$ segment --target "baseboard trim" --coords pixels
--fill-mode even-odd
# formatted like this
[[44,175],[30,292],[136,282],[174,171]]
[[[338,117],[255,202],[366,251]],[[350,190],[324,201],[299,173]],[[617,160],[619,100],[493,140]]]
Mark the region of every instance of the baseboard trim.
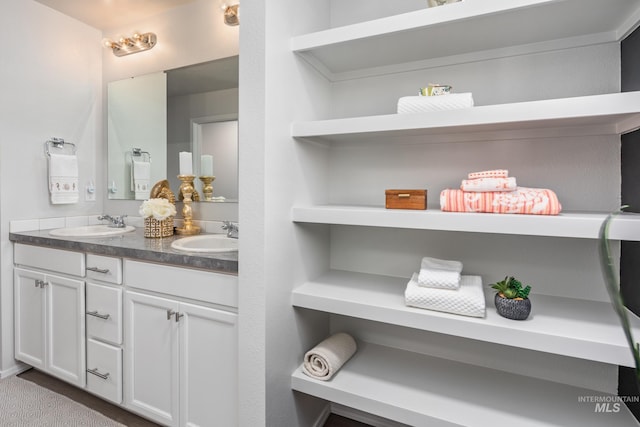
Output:
[[331,403],[331,412],[335,414],[376,427],[407,427],[407,425],[383,418],[348,407],[340,405],[335,403]]
[[331,406],[330,404],[327,404],[319,415],[316,421],[316,422],[313,423],[312,427],[320,427],[324,426],[324,425],[331,414],[332,413]]
[[18,363],[12,366],[7,369],[0,371],[0,379],[4,379],[21,373],[30,369],[31,369],[31,366],[25,364],[20,362],[18,362]]

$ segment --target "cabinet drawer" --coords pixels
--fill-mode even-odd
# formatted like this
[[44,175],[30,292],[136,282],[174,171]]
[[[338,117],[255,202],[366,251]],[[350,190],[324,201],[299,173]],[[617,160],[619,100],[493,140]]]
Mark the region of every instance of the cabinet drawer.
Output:
[[14,263],[20,265],[27,266],[81,277],[85,277],[85,257],[84,253],[70,251],[16,243],[14,246]]
[[125,259],[124,264],[125,278],[124,282],[126,286],[178,296],[237,308],[238,283],[237,276],[170,266],[141,262]]
[[87,254],[86,259],[86,277],[92,279],[118,284],[122,284],[122,260],[118,258],[91,254]]
[[93,283],[87,283],[86,288],[86,326],[87,336],[93,337],[113,343],[118,345],[122,343],[122,290],[118,288],[101,285]]
[[113,346],[90,339],[87,341],[87,390],[106,399],[118,404],[122,403],[122,350],[118,347]]

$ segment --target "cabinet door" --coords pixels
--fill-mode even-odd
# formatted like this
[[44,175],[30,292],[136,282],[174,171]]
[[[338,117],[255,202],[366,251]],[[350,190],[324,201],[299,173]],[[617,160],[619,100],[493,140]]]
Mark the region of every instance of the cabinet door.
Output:
[[15,358],[32,366],[41,369],[45,369],[45,292],[42,286],[44,279],[44,274],[15,267],[14,271],[15,347]]
[[47,357],[46,370],[53,375],[81,387],[86,383],[85,293],[84,281],[65,278],[53,275],[46,275],[45,279],[47,327]]
[[237,426],[237,386],[238,382],[237,349],[237,314],[190,304],[181,303],[179,309],[180,365],[180,426]]
[[177,324],[174,313],[179,309],[176,301],[132,292],[125,292],[125,371],[124,375],[125,393],[125,405],[132,410],[170,427],[178,425],[178,359]]

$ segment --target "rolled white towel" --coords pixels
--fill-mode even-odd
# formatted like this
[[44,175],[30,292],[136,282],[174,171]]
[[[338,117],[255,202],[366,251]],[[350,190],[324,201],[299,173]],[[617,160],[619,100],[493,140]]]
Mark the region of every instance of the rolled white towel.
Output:
[[485,317],[486,307],[484,292],[482,286],[482,280],[480,276],[462,275],[461,280],[460,289],[456,291],[430,288],[418,286],[417,281],[418,274],[414,273],[405,290],[405,304],[408,306],[474,317]]
[[357,345],[352,336],[342,332],[333,335],[321,342],[313,348],[306,352],[302,369],[305,374],[318,380],[327,381],[353,356],[357,349]]

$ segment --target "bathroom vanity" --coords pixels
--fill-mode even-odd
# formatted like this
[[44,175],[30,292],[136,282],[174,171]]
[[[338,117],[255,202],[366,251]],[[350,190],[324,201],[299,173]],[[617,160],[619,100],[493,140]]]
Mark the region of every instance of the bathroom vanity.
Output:
[[198,425],[237,425],[237,252],[186,255],[171,248],[172,241],[179,238],[145,239],[141,230],[119,236],[99,238],[54,237],[46,230],[9,234],[14,244],[15,338],[17,359],[154,421],[167,426]]

